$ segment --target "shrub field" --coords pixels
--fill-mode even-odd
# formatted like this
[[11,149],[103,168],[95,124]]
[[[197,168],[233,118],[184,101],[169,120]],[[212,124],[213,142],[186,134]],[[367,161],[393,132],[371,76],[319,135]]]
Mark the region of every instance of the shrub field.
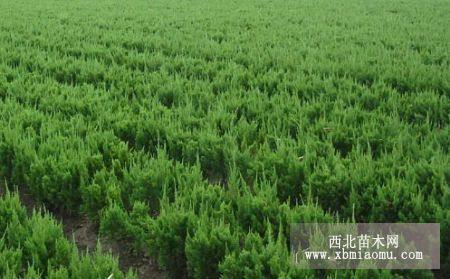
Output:
[[[399,278],[431,278],[449,275],[450,268],[450,0],[444,0],[177,0],[14,0],[0,0],[0,184],[2,188],[25,188],[49,213],[37,210],[29,215],[20,204],[19,196],[3,189],[0,207],[0,277],[98,278],[136,276],[126,270],[119,271],[116,259],[100,250],[87,253],[78,250],[74,242],[66,238],[51,212],[62,211],[73,215],[86,216],[98,226],[100,235],[129,243],[135,252],[150,255],[169,278]],[[432,222],[441,224],[441,271],[340,270],[300,270],[290,265],[289,224],[305,222]]]

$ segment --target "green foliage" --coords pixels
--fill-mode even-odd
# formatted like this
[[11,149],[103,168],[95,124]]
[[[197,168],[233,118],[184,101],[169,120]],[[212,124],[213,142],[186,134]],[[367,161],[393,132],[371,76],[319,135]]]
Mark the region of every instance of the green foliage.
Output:
[[[450,212],[450,116],[450,64],[449,2],[439,1],[346,0],[341,2],[304,0],[180,1],[167,0],[120,2],[110,0],[24,1],[0,1],[0,183],[24,188],[49,209],[85,214],[98,223],[102,234],[131,242],[135,250],[148,251],[172,277],[283,277],[287,278],[326,277],[348,278],[429,276],[423,273],[379,271],[299,271],[287,265],[289,224],[301,222],[327,222],[352,218],[360,222],[437,222],[441,224],[441,261],[444,274],[450,267]],[[87,278],[119,273],[110,256],[77,256],[71,243],[63,239],[60,228],[47,214],[35,213],[29,218],[15,195],[0,202],[0,269],[2,277],[50,278]]]
[[150,233],[150,247],[152,254],[157,255],[160,266],[169,271],[171,276],[182,276],[186,271],[186,265],[185,242],[188,235],[194,229],[196,218],[191,212],[176,212],[172,210],[169,213],[169,209],[161,211],[159,218],[153,221]]
[[215,278],[219,277],[219,272],[218,268],[219,264],[228,252],[239,249],[239,240],[236,234],[234,234],[230,231],[230,227],[220,223],[218,224],[210,223],[206,220],[202,220],[199,224],[198,228],[193,235],[189,235],[186,239],[185,247],[188,271],[190,276],[194,278]]
[[0,277],[5,278],[15,278],[19,277],[32,278],[105,278],[112,274],[117,278],[135,278],[133,272],[125,275],[119,270],[117,260],[110,255],[103,253],[99,246],[93,254],[80,255],[74,243],[69,241],[65,238],[61,227],[51,216],[46,213],[33,212],[32,216],[27,216],[25,209],[20,204],[18,195],[7,192],[0,200],[0,224],[4,233],[0,241]]

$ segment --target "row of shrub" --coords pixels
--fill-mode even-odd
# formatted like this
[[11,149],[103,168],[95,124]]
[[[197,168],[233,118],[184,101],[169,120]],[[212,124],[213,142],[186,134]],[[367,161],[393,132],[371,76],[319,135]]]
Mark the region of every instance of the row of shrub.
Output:
[[131,271],[126,274],[120,271],[117,259],[111,255],[102,251],[99,244],[96,250],[84,252],[78,250],[74,242],[68,240],[64,235],[61,225],[48,213],[35,210],[29,215],[24,207],[20,203],[18,194],[7,191],[0,199],[0,231],[3,235],[0,239],[0,278],[59,278],[138,278]]
[[[221,219],[202,205],[202,199],[190,200],[189,192],[201,191],[208,196],[218,191],[228,194],[246,189],[241,195],[218,199],[215,203],[231,206],[227,214],[227,223],[240,232],[238,239],[244,239],[242,232],[253,230],[263,237],[267,230],[265,222],[276,226],[283,214],[278,207],[283,204],[294,211],[309,198],[317,202],[319,206],[332,214],[337,213],[344,218],[354,217],[361,222],[401,221],[408,222],[441,222],[443,232],[448,231],[448,177],[448,158],[433,149],[423,149],[407,140],[410,136],[405,133],[404,144],[400,143],[390,152],[382,153],[376,158],[361,147],[348,152],[345,157],[334,151],[330,143],[307,142],[300,152],[287,141],[261,144],[260,149],[252,155],[243,145],[223,145],[218,137],[218,151],[226,153],[217,159],[207,142],[200,142],[202,134],[192,135],[192,139],[201,143],[189,150],[189,142],[183,143],[184,138],[179,139],[179,154],[168,143],[172,136],[158,138],[158,133],[147,132],[155,138],[154,149],[150,153],[131,148],[111,132],[87,130],[83,135],[78,135],[79,126],[56,120],[51,120],[40,112],[24,111],[15,113],[14,126],[23,128],[3,127],[1,135],[2,175],[11,184],[26,185],[35,196],[51,208],[62,207],[77,212],[87,213],[93,220],[99,220],[104,233],[114,237],[131,239],[137,249],[150,249],[149,237],[152,220],[162,218],[161,198],[170,207],[187,214],[191,208],[202,207],[188,214],[213,223]],[[26,124],[30,114],[48,119],[35,130]],[[68,127],[63,133],[48,131],[47,125],[51,122]],[[224,171],[219,180],[212,181],[210,173]],[[183,200],[189,207],[180,209],[176,200]],[[149,141],[140,139],[145,150]],[[421,159],[432,155],[434,159],[430,161]],[[447,246],[448,240],[444,233],[443,244]],[[257,188],[263,189],[263,195],[255,192]],[[213,191],[213,184],[223,185]],[[210,170],[205,163],[217,168]],[[420,157],[416,162],[411,160],[416,156]],[[264,209],[274,203],[273,209]],[[449,253],[443,249],[443,258]],[[165,143],[159,148],[158,141]],[[169,268],[160,260],[161,266]],[[202,149],[210,153],[201,154]],[[282,234],[288,235],[285,229]]]

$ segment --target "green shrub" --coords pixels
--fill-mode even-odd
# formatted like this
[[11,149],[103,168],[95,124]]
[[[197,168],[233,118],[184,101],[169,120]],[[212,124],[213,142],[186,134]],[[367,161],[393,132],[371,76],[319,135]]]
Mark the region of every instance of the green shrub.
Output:
[[119,270],[117,260],[110,255],[104,254],[99,245],[93,254],[88,253],[81,255],[74,243],[69,241],[65,238],[61,226],[48,214],[34,211],[31,217],[26,215],[26,211],[20,204],[18,195],[7,192],[0,200],[0,226],[4,233],[0,241],[0,277],[5,278],[16,278],[20,277],[29,278],[106,278],[112,274],[117,278],[136,278],[132,272],[125,275]]

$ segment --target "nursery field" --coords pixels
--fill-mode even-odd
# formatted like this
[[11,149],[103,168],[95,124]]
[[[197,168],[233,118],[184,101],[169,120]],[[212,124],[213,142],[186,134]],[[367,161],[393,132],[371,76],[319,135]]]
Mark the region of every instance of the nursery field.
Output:
[[[171,278],[400,278],[441,278],[450,273],[450,0],[229,0],[96,0],[0,0],[0,236],[0,278],[157,278],[153,272],[140,273],[133,264],[124,268],[119,262],[124,256],[101,249],[85,252],[67,230],[61,215],[88,219],[99,236],[126,244],[133,254],[156,262],[158,273]],[[331,221],[441,223],[441,270],[301,270],[290,264],[289,224]]]

